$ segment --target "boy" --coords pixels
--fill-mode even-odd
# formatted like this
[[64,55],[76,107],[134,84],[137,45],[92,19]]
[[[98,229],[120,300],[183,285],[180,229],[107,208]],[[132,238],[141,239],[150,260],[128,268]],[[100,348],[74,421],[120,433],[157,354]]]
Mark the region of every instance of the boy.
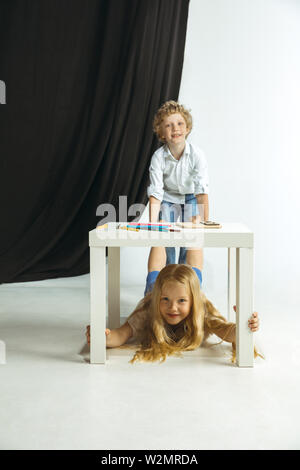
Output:
[[[175,101],[168,101],[160,107],[154,118],[153,129],[160,141],[164,144],[153,154],[149,170],[150,176],[150,184],[148,188],[150,222],[165,221],[176,222],[178,217],[185,221],[192,221],[196,223],[202,220],[209,220],[208,185],[208,175],[206,159],[202,151],[185,140],[192,130],[192,117],[188,110]],[[148,263],[148,270],[150,278],[153,272],[160,271],[167,264],[175,264],[175,248],[151,247]],[[188,249],[181,247],[178,261],[181,265],[186,263],[202,271],[203,263],[203,255],[202,250]],[[201,216],[198,211],[198,207],[203,208]],[[147,281],[150,288],[151,278]]]

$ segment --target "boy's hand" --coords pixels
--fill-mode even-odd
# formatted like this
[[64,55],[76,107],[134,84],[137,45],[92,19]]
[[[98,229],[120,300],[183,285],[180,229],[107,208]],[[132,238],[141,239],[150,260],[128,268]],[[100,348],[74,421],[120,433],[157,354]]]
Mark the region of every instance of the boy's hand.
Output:
[[[254,312],[248,321],[248,326],[252,332],[258,331],[259,329],[259,320],[258,313],[256,312]],[[236,312],[236,306],[233,306],[234,311]]]
[[201,217],[200,215],[196,215],[191,217],[191,222],[194,224],[199,224],[202,220],[201,221]]

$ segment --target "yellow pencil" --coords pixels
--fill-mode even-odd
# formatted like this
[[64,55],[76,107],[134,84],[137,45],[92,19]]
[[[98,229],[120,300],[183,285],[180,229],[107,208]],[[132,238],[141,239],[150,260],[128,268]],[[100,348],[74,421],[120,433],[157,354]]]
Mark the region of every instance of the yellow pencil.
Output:
[[130,231],[134,231],[138,232],[139,230],[139,229],[131,227],[122,226],[119,228],[125,230]]

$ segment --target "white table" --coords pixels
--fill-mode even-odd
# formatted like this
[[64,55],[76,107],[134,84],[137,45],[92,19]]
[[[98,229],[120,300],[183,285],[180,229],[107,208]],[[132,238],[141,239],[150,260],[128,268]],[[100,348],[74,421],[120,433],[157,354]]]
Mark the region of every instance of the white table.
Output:
[[[232,310],[232,305],[236,304],[236,316],[237,366],[242,367],[253,367],[253,334],[248,327],[248,320],[252,313],[253,301],[253,233],[245,225],[237,223],[222,223],[222,229],[185,229],[180,232],[167,233],[163,232],[143,231],[136,232],[116,229],[116,223],[109,223],[108,230],[95,229],[89,232],[90,260],[90,333],[90,363],[95,364],[105,364],[106,356],[105,334],[107,305],[106,304],[106,247],[108,251],[108,328],[116,328],[120,326],[120,247],[182,246],[189,247],[219,247],[228,249],[228,310]],[[130,268],[135,270],[135,261],[133,257]]]

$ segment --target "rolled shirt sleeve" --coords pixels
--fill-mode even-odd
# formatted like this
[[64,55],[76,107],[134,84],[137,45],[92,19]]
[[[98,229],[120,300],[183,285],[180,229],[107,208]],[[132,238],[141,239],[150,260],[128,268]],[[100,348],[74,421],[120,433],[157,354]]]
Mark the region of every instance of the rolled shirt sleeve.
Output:
[[200,149],[196,149],[198,150],[193,154],[194,159],[193,164],[193,170],[194,192],[195,195],[202,194],[209,194],[209,184],[208,167],[206,159],[204,153]]
[[152,157],[149,169],[150,184],[147,189],[148,199],[151,195],[160,201],[164,200],[163,199],[164,193],[163,168],[163,158],[162,152],[155,152]]

